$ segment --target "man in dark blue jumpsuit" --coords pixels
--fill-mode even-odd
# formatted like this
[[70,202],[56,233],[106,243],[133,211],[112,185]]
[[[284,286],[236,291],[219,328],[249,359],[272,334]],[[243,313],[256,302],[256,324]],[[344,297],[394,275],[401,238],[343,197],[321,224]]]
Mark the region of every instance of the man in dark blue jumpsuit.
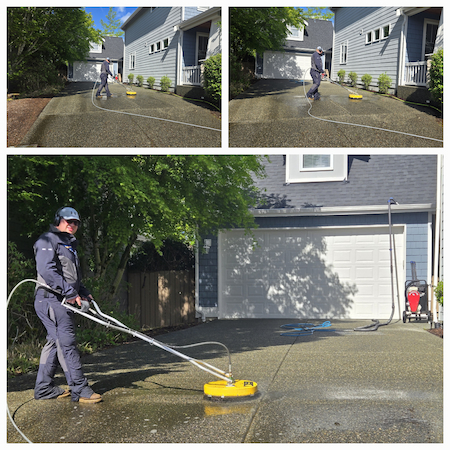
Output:
[[323,49],[319,46],[313,54],[311,58],[311,68],[310,72],[313,82],[313,84],[307,94],[307,98],[311,100],[317,100],[321,97],[318,92],[318,89],[320,85],[322,73],[325,73],[322,66],[322,61],[321,57],[323,54]]
[[111,94],[109,90],[107,81],[108,77],[108,74],[112,76],[113,76],[109,69],[110,60],[109,56],[105,61],[104,60],[101,67],[100,80],[101,78],[101,83],[97,91],[96,96],[99,97],[103,88],[105,88],[107,96],[107,97],[111,97]]
[[[77,253],[77,241],[74,235],[80,223],[80,219],[77,211],[70,207],[59,208],[56,214],[54,224],[50,225],[50,230],[39,237],[34,246],[38,282],[47,285],[51,290],[38,285],[35,295],[35,310],[47,330],[47,342],[42,351],[35,387],[34,396],[37,400],[41,399],[62,398],[71,396],[72,400],[87,403],[96,403],[102,400],[101,396],[93,391],[82,371],[80,358],[75,339],[74,312],[64,307],[61,302],[64,297],[68,303],[81,305],[83,301],[92,299],[92,294],[81,284],[80,265]],[[70,390],[65,390],[54,384],[54,376],[59,362],[64,372]]]

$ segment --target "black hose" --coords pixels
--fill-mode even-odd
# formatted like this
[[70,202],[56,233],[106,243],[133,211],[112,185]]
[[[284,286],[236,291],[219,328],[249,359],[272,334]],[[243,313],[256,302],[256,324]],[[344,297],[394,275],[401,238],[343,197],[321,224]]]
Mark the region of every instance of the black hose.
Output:
[[[372,319],[372,322],[376,322],[374,324],[370,324],[365,326],[355,328],[354,331],[375,331],[381,326],[385,326],[389,324],[392,320],[394,314],[395,308],[394,295],[393,272],[393,261],[392,250],[394,245],[394,254],[395,252],[395,241],[393,241],[392,236],[391,208],[391,203],[396,203],[392,196],[388,201],[388,216],[389,226],[390,258],[391,287],[392,307],[391,314],[389,319],[386,323],[381,323],[376,319]],[[396,271],[397,281],[397,289],[398,287],[398,277]],[[395,269],[397,265],[395,260]]]

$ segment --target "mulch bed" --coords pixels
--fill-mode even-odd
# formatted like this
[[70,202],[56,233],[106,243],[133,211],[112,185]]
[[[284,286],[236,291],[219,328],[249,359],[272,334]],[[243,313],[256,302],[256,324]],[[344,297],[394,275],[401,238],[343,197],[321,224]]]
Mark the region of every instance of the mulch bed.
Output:
[[427,331],[436,336],[443,338],[443,328],[431,328],[433,329],[428,329]]
[[44,98],[26,98],[14,100],[9,100],[7,103],[7,147],[14,147],[19,146],[22,141],[44,108],[50,101],[52,97],[48,97]]

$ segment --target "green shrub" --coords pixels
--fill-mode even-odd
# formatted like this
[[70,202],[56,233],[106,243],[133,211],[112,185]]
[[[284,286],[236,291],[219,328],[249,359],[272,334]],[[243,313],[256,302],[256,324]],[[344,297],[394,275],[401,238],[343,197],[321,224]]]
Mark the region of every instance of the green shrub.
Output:
[[378,79],[378,89],[379,93],[386,94],[392,82],[391,78],[385,73],[381,73]]
[[361,79],[364,85],[364,87],[367,91],[369,88],[369,86],[372,80],[372,76],[368,74],[364,74]]
[[142,87],[144,78],[142,75],[138,75],[136,76],[138,87]]
[[339,83],[342,84],[344,82],[345,74],[346,73],[345,70],[341,69],[337,72],[337,74],[339,78]]
[[437,101],[441,103],[443,102],[443,49],[439,49],[438,51],[432,55],[431,64],[429,73],[430,77],[429,89],[431,93],[433,98]]
[[204,88],[208,96],[212,98],[214,102],[219,103],[221,98],[221,93],[222,89],[221,86],[221,67],[222,63],[221,58],[221,54],[217,54],[207,59],[204,65]]
[[129,84],[132,84],[134,79],[134,74],[130,73],[128,76]]
[[355,87],[356,87],[358,76],[355,72],[349,72],[348,76],[350,80],[352,86]]
[[171,81],[166,74],[165,76],[161,77],[160,83],[161,89],[161,91],[166,92],[168,92],[171,85]]
[[439,304],[443,305],[443,281],[439,281],[438,285],[435,287],[434,292],[435,290],[436,300],[437,300]]
[[147,78],[147,82],[149,86],[150,89],[154,89],[153,88],[155,82],[155,78],[151,76]]

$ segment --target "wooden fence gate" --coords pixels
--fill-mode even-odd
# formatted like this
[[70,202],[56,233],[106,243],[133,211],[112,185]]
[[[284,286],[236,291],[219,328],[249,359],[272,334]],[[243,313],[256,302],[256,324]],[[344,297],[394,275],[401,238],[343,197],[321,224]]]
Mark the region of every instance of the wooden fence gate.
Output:
[[128,312],[134,315],[142,327],[149,328],[154,328],[170,326],[193,322],[195,318],[195,271],[164,271],[162,272],[152,272],[128,273],[128,282],[130,286],[128,298]]

